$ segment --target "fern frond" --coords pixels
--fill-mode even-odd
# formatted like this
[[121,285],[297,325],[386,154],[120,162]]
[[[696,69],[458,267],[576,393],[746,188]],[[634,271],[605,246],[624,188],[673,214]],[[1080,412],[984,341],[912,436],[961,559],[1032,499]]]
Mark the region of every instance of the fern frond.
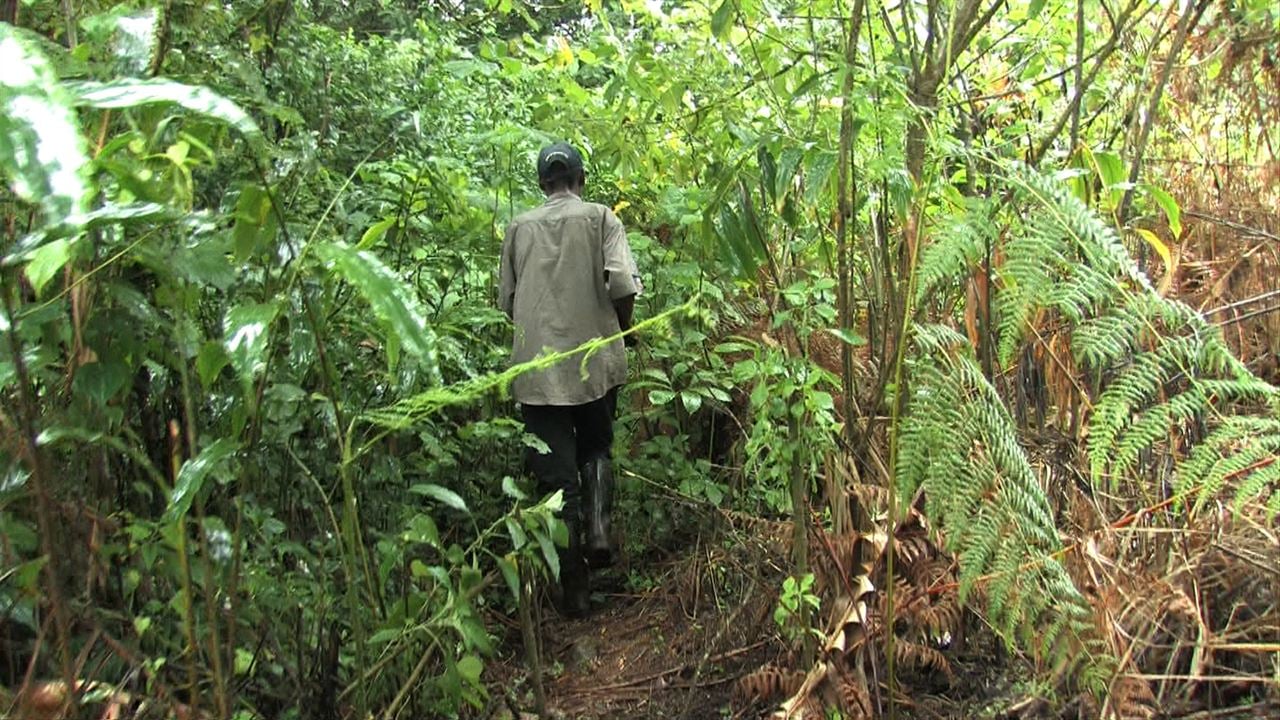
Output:
[[979,590],[986,601],[986,612],[1008,643],[1020,638],[1033,649],[1041,627],[1061,616],[1057,633],[1072,638],[1072,642],[1053,642],[1054,653],[1067,653],[1084,642],[1079,636],[1083,627],[1072,619],[1089,614],[1089,606],[1054,555],[1061,547],[1049,503],[1023,448],[1017,444],[1013,418],[978,365],[967,342],[951,329],[928,325],[914,325],[912,340],[919,352],[911,362],[912,387],[901,425],[897,471],[900,489],[924,488],[927,515],[944,531],[947,549],[959,560],[959,600],[964,602]]
[[969,198],[964,212],[949,215],[934,232],[932,241],[922,253],[917,268],[917,302],[921,301],[939,286],[948,282],[957,283],[969,274],[970,269],[980,264],[996,240],[993,231],[996,225],[992,220],[992,205],[989,200],[978,198]]

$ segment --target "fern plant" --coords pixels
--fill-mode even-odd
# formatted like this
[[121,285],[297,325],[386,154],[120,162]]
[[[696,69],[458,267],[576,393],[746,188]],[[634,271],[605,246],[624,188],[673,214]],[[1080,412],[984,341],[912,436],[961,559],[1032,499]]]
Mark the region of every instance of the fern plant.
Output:
[[[1187,460],[1176,465],[1176,491],[1200,504],[1220,493],[1228,480],[1236,481],[1232,504],[1238,508],[1261,496],[1276,513],[1277,471],[1263,456],[1280,444],[1275,409],[1279,391],[1250,372],[1232,353],[1219,331],[1186,304],[1160,296],[1127,252],[1114,230],[1058,181],[1017,165],[1009,177],[1024,218],[1013,235],[1029,239],[1011,241],[1004,249],[1009,260],[1000,269],[1001,287],[1015,290],[1000,293],[1002,359],[1006,361],[1027,338],[1033,316],[1053,310],[1068,323],[1076,363],[1104,380],[1090,419],[1087,455],[1092,481],[1114,483],[1136,470],[1141,453],[1172,437],[1193,448]],[[1211,429],[1202,443],[1194,444],[1195,434],[1184,431],[1204,424]],[[1244,426],[1255,432],[1245,444],[1240,438]],[[1056,266],[1057,272],[1045,274],[1045,265]],[[1034,287],[1035,293],[1019,292],[1019,288]]]
[[959,559],[959,592],[962,603],[977,591],[985,597],[988,611],[997,631],[1066,669],[1075,669],[1086,686],[1099,690],[1110,668],[1105,648],[1092,633],[1091,609],[1056,556],[1061,549],[1048,499],[1017,439],[1015,424],[994,387],[983,374],[964,336],[941,325],[917,325],[913,329],[910,391],[900,432],[897,477],[899,497],[909,498],[924,490],[927,514],[944,528],[947,549]]
[[[983,257],[999,257],[994,304],[999,362],[1007,368],[1030,339],[1044,328],[1067,335],[1076,367],[1091,375],[1096,387],[1088,424],[1087,461],[1095,485],[1135,475],[1145,451],[1162,442],[1186,455],[1175,467],[1174,493],[1199,505],[1233,488],[1232,504],[1238,509],[1261,498],[1271,516],[1280,511],[1280,391],[1253,375],[1231,352],[1220,332],[1187,305],[1160,296],[1129,254],[1116,231],[1057,180],[1017,164],[1007,170],[1004,212],[991,200],[976,200],[940,221],[917,269],[917,299],[964,278]],[[912,355],[896,470],[899,497],[910,498],[923,488],[928,515],[944,530],[947,548],[958,557],[961,599],[980,591],[998,631],[1066,665],[1076,665],[1085,684],[1100,689],[1111,663],[1094,629],[1090,607],[1058,559],[1061,548],[1044,488],[1037,482],[1006,406],[980,368],[967,338],[944,326],[917,325],[912,328]]]

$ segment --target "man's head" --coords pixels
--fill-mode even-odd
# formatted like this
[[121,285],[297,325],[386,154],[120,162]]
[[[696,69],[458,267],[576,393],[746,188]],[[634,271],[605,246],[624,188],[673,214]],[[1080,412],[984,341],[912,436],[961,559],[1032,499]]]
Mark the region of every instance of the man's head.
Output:
[[540,188],[548,195],[565,190],[580,195],[585,183],[585,173],[582,155],[571,145],[564,142],[557,142],[542,149],[538,158],[537,169]]

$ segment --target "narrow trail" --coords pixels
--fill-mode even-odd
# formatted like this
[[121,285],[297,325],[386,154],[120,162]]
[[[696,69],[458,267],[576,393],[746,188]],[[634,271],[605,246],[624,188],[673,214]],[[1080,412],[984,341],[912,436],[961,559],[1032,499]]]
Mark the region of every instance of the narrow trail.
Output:
[[[660,718],[683,719],[768,717],[778,703],[754,702],[745,694],[740,680],[767,667],[793,667],[797,659],[771,618],[777,599],[775,578],[783,575],[772,559],[722,547],[742,547],[741,543],[697,543],[688,551],[658,561],[647,567],[635,567],[657,581],[641,594],[624,592],[625,569],[603,572],[593,579],[597,587],[590,616],[575,620],[562,618],[544,601],[540,623],[548,717],[599,720],[615,718]],[[968,718],[993,707],[1018,707],[1027,712],[1003,715],[987,710],[986,717],[1037,718],[1041,705],[1027,702],[1025,691],[1013,679],[1017,669],[1008,665],[990,636],[983,635],[956,652],[953,663],[960,680],[952,686],[939,675],[903,676],[901,706],[909,709],[908,718]],[[506,694],[485,717],[497,720],[533,717],[533,693],[517,627],[511,619],[510,653],[494,666],[494,687],[506,687]],[[742,563],[756,561],[755,573],[747,570]]]
[[[778,652],[769,617],[773,593],[760,593],[749,599],[709,579],[717,573],[706,556],[687,555],[663,561],[646,571],[662,580],[642,593],[625,593],[622,571],[608,571],[593,578],[596,588],[591,615],[578,620],[562,618],[544,602],[540,626],[549,717],[573,718],[691,718],[720,717],[732,706],[734,684],[740,677],[773,660]],[[532,696],[524,656],[517,640],[512,646],[514,652],[495,671],[518,696],[507,698],[506,710],[516,717],[530,709],[523,696]]]

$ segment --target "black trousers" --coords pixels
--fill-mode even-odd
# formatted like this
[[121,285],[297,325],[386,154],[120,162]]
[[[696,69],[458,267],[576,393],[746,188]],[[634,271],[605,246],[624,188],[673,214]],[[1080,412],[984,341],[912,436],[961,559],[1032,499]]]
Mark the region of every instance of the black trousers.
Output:
[[577,521],[581,516],[581,495],[578,469],[588,461],[609,456],[613,439],[613,429],[618,389],[614,387],[598,400],[574,406],[522,405],[522,413],[526,430],[540,439],[550,448],[550,453],[543,454],[532,448],[526,451],[526,466],[536,479],[539,493],[544,495],[557,490],[563,490],[564,507],[563,518]]

